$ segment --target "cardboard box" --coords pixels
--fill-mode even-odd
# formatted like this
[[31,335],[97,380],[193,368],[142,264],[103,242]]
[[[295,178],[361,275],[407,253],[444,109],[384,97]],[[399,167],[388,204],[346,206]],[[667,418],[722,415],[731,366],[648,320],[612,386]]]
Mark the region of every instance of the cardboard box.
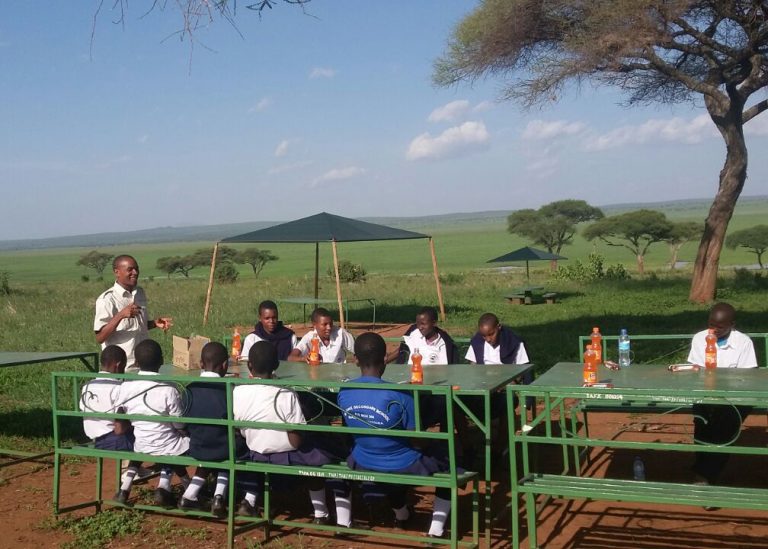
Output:
[[194,336],[190,338],[185,338],[173,335],[173,366],[189,370],[197,370],[201,369],[200,357],[203,346],[211,340],[200,336]]

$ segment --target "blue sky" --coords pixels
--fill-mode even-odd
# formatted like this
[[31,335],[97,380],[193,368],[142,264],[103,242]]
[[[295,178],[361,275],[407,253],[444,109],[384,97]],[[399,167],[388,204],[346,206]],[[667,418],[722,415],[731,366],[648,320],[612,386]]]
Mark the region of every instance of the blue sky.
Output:
[[[89,54],[92,19],[98,2],[21,1],[6,4],[0,27],[0,169],[0,239],[28,238],[158,227],[297,218],[323,210],[350,216],[398,216],[533,207],[562,198],[582,198],[597,204],[714,196],[725,149],[703,110],[689,106],[624,109],[613,90],[585,88],[544,109],[523,112],[513,104],[496,102],[500,83],[491,81],[437,90],[431,84],[432,61],[441,53],[452,26],[476,4],[465,0],[312,0],[305,13],[283,4],[259,17],[240,2],[236,22],[243,38],[221,19],[198,32],[196,48],[172,35],[182,25],[179,13],[170,8],[140,17],[151,1],[130,0],[124,28],[111,22],[117,17],[107,0],[97,21],[92,59]],[[768,161],[762,151],[768,143],[768,114],[749,123],[750,171],[744,195],[767,193]]]

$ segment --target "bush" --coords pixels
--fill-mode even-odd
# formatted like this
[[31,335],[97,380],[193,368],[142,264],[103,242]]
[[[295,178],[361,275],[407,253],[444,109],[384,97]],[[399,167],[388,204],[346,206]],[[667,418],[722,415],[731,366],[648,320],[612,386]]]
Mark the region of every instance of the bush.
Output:
[[[348,260],[341,260],[339,263],[339,278],[341,282],[365,282],[367,273],[365,269],[362,265],[353,263]],[[332,267],[328,269],[328,276],[335,279],[335,273]]]
[[448,285],[455,285],[462,284],[465,279],[465,275],[462,273],[450,273],[448,274],[443,274],[439,275],[439,279],[441,284]]
[[216,278],[217,282],[222,283],[234,283],[238,279],[239,273],[235,267],[230,263],[225,263],[218,266],[215,273]]
[[606,269],[604,269],[604,259],[601,254],[590,252],[586,265],[577,259],[570,265],[558,267],[553,275],[555,279],[583,282],[588,282],[598,280],[626,280],[630,278],[630,275],[622,264],[611,265]]
[[84,282],[89,282],[90,280],[90,279],[89,275],[85,274],[84,274],[82,275],[81,276],[81,281]]
[[0,294],[5,295],[11,295],[10,280],[10,273],[6,271],[0,271]]
[[725,281],[723,285],[729,286],[739,290],[756,290],[768,288],[768,278],[764,277],[762,272],[758,271],[754,271],[744,268],[736,268],[732,279]]

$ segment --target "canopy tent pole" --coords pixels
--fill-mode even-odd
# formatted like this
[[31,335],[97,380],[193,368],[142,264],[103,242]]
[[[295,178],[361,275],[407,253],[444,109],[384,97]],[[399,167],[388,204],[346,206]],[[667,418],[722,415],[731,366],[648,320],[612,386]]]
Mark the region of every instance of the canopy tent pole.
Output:
[[529,263],[528,259],[527,261],[526,259],[526,277],[529,282],[530,280]]
[[212,257],[211,264],[208,287],[207,289],[205,307],[204,311],[203,326],[207,325],[208,318],[211,299],[214,280],[214,276],[219,242],[216,242],[214,246]]
[[440,280],[439,277],[439,273],[433,238],[430,235],[429,240],[434,277],[436,286],[439,305],[441,321],[445,321],[446,316]]
[[341,328],[345,329],[345,318],[342,300],[340,281],[339,267],[337,249],[337,242],[333,238],[332,243],[333,258],[335,275],[337,299],[339,310],[339,320]]
[[315,266],[314,289],[314,299],[317,300],[319,295],[319,242],[315,242]]

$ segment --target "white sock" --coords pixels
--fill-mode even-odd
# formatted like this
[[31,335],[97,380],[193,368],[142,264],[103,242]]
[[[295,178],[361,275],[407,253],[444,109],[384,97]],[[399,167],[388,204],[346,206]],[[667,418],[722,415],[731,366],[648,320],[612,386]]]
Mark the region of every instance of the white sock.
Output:
[[320,490],[309,490],[309,494],[311,499],[314,510],[315,517],[328,517],[328,511],[326,501],[326,495],[325,488],[324,488]]
[[433,505],[433,509],[432,520],[428,534],[436,536],[443,536],[445,525],[448,515],[450,512],[451,504],[450,500],[443,499],[438,497],[435,497]]
[[393,511],[397,520],[403,521],[408,520],[410,516],[410,512],[407,505],[406,505],[401,508],[397,509],[393,507]]
[[205,479],[196,475],[192,479],[189,485],[186,489],[183,495],[185,499],[193,501],[197,501],[199,493],[205,483]]
[[224,472],[218,472],[217,477],[215,489],[214,496],[218,495],[225,496],[227,490],[228,484],[228,473]]
[[244,499],[252,506],[255,508],[256,506],[256,494],[252,492],[246,492]]
[[345,497],[335,496],[335,503],[337,520],[336,520],[337,524],[348,528],[352,524],[351,513],[351,499]]
[[133,467],[129,467],[123,474],[121,478],[121,484],[120,489],[123,491],[129,492],[131,488],[133,481],[137,474],[137,469]]
[[161,470],[159,480],[157,487],[159,489],[163,489],[171,492],[171,485],[172,471],[163,469],[165,470]]

